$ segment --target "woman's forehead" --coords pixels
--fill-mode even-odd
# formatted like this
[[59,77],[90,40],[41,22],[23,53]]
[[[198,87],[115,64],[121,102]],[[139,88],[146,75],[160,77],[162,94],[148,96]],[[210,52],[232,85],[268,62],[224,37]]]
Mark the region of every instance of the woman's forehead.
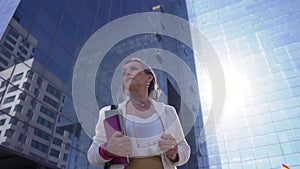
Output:
[[131,66],[136,66],[143,67],[141,63],[137,61],[129,61],[131,62],[126,62],[128,63],[124,64],[123,69],[124,69]]

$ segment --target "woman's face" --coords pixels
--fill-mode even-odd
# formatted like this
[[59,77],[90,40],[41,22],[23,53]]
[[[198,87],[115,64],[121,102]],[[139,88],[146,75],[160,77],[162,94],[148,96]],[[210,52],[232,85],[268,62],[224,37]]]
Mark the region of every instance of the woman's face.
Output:
[[140,87],[145,87],[146,85],[146,81],[149,79],[150,82],[152,80],[152,76],[144,72],[144,69],[140,63],[135,61],[133,61],[124,65],[123,70],[123,84],[125,88],[125,89],[130,90]]

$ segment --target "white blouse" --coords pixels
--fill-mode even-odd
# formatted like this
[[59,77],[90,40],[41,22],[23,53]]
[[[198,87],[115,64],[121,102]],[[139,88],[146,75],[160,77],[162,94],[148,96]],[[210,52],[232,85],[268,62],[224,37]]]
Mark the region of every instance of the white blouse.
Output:
[[132,150],[131,157],[143,157],[150,156],[159,155],[162,153],[159,148],[158,143],[159,140],[165,129],[163,122],[165,119],[165,113],[162,113],[161,116],[157,113],[156,113],[146,119],[141,118],[133,115],[126,115],[125,121],[126,131],[127,136],[129,136],[131,140]]

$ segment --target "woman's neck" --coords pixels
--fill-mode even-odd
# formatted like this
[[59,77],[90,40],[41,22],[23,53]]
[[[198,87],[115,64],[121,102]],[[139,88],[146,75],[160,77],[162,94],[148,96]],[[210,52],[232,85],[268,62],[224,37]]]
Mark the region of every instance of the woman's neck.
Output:
[[136,106],[140,107],[141,108],[145,108],[150,106],[150,101],[147,93],[142,94],[140,93],[135,92],[131,92],[130,97],[130,99],[133,105]]

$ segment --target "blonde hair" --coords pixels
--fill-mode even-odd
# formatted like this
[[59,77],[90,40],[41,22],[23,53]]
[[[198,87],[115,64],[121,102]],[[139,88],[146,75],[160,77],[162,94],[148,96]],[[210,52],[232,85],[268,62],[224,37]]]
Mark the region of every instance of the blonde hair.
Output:
[[[137,62],[141,64],[144,69],[145,74],[150,74],[154,77],[153,78],[150,83],[148,89],[148,96],[153,99],[153,100],[158,101],[158,100],[160,96],[160,92],[161,92],[159,88],[157,83],[156,76],[152,68],[141,60],[142,59],[136,58],[132,58],[126,61],[125,62],[123,66],[124,66],[129,63],[132,62]],[[124,85],[123,87],[123,92],[124,90]]]

